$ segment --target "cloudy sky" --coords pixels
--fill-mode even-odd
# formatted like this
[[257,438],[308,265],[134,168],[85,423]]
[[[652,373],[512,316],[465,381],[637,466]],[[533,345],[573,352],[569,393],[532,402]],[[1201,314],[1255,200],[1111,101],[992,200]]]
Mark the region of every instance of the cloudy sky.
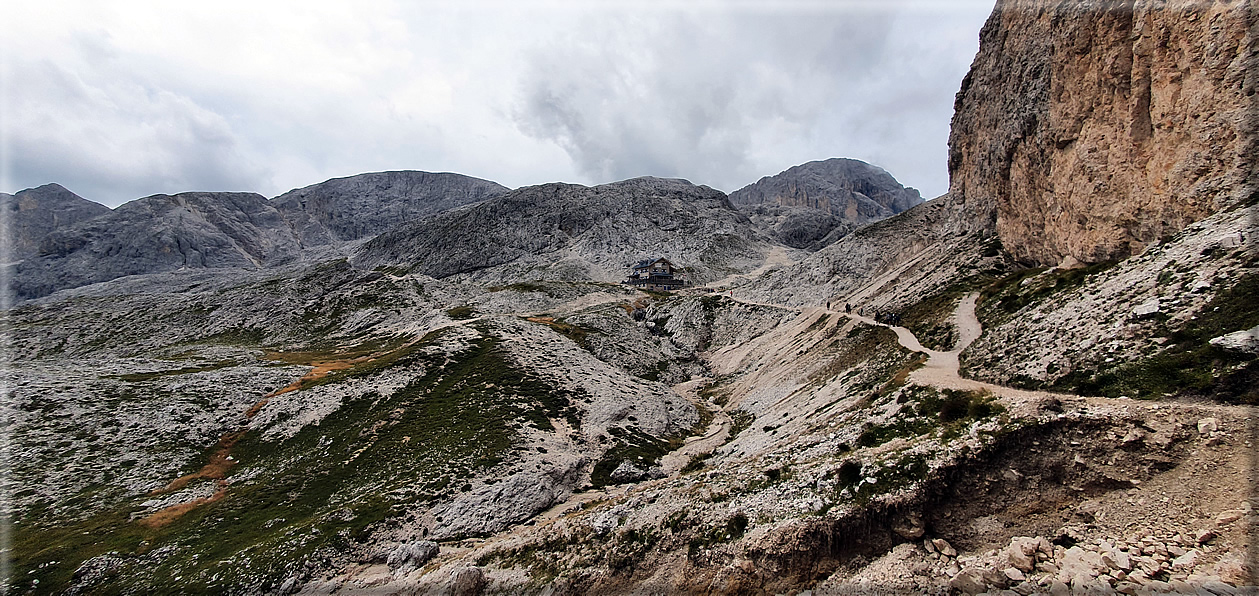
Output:
[[728,192],[799,163],[831,157],[851,157],[875,163],[931,198],[947,190],[946,145],[953,97],[978,46],[978,32],[994,0],[805,1],[417,2],[382,0],[358,2],[155,2],[42,0],[4,3],[5,35],[1,36],[0,191],[11,192],[53,181],[111,207],[141,196],[190,190],[249,190],[269,196],[334,177],[393,169],[461,172],[515,187],[553,181],[595,184],[644,175],[681,177]]

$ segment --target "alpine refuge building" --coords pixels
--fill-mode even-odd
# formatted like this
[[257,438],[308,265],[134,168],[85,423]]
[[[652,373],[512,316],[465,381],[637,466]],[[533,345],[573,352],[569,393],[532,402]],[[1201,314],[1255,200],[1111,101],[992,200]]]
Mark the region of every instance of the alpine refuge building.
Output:
[[623,283],[644,289],[660,291],[669,291],[681,288],[686,285],[685,274],[667,259],[660,258],[653,260],[648,259],[640,261],[632,266],[629,278]]

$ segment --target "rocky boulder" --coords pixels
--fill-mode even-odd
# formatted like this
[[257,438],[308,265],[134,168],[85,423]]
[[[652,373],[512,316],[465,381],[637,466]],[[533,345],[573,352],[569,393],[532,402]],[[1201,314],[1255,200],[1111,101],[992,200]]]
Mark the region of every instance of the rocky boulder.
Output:
[[390,569],[397,574],[403,574],[421,567],[436,556],[439,551],[439,545],[434,542],[425,540],[398,545],[389,553],[386,562]]

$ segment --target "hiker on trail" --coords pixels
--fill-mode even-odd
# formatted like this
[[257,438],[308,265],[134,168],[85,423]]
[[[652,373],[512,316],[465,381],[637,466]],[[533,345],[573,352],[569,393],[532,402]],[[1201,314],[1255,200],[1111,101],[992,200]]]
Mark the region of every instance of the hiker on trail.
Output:
[[845,303],[844,309],[845,308],[845,313],[851,314],[852,308],[851,310],[851,306],[849,303]]

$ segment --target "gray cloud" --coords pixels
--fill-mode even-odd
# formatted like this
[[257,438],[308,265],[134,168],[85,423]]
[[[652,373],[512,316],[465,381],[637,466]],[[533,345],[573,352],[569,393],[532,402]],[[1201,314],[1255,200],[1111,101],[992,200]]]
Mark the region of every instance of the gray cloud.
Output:
[[271,195],[336,176],[391,169],[455,171],[516,186],[554,181],[596,183],[640,175],[679,176],[729,191],[804,161],[839,156],[869,160],[929,194],[946,190],[945,152],[953,96],[977,46],[977,34],[993,0],[788,1],[769,3],[734,0],[635,2],[403,2],[347,3],[311,0],[296,6],[228,0],[207,4],[48,0],[11,7],[8,34],[0,38],[0,75],[4,81],[0,189],[7,192],[56,181],[88,198],[113,205],[148,194],[186,190],[251,190]]
[[645,22],[622,14],[594,14],[558,40],[529,53],[514,116],[525,133],[561,144],[588,177],[602,181],[647,174],[684,177],[731,189],[759,166],[754,157],[754,145],[768,134],[792,137],[808,134],[810,123],[846,98],[853,82],[871,76],[878,64],[871,61],[887,45],[892,15],[882,12],[826,12],[810,15],[772,13],[692,14],[678,12]]
[[20,188],[56,181],[94,200],[114,205],[142,195],[208,188],[255,190],[268,175],[264,166],[244,158],[235,132],[224,117],[199,105],[193,99],[153,85],[113,66],[107,45],[82,45],[86,67],[73,72],[48,60],[12,66],[9,76],[24,83],[21,91],[9,99],[6,139],[11,184]]

